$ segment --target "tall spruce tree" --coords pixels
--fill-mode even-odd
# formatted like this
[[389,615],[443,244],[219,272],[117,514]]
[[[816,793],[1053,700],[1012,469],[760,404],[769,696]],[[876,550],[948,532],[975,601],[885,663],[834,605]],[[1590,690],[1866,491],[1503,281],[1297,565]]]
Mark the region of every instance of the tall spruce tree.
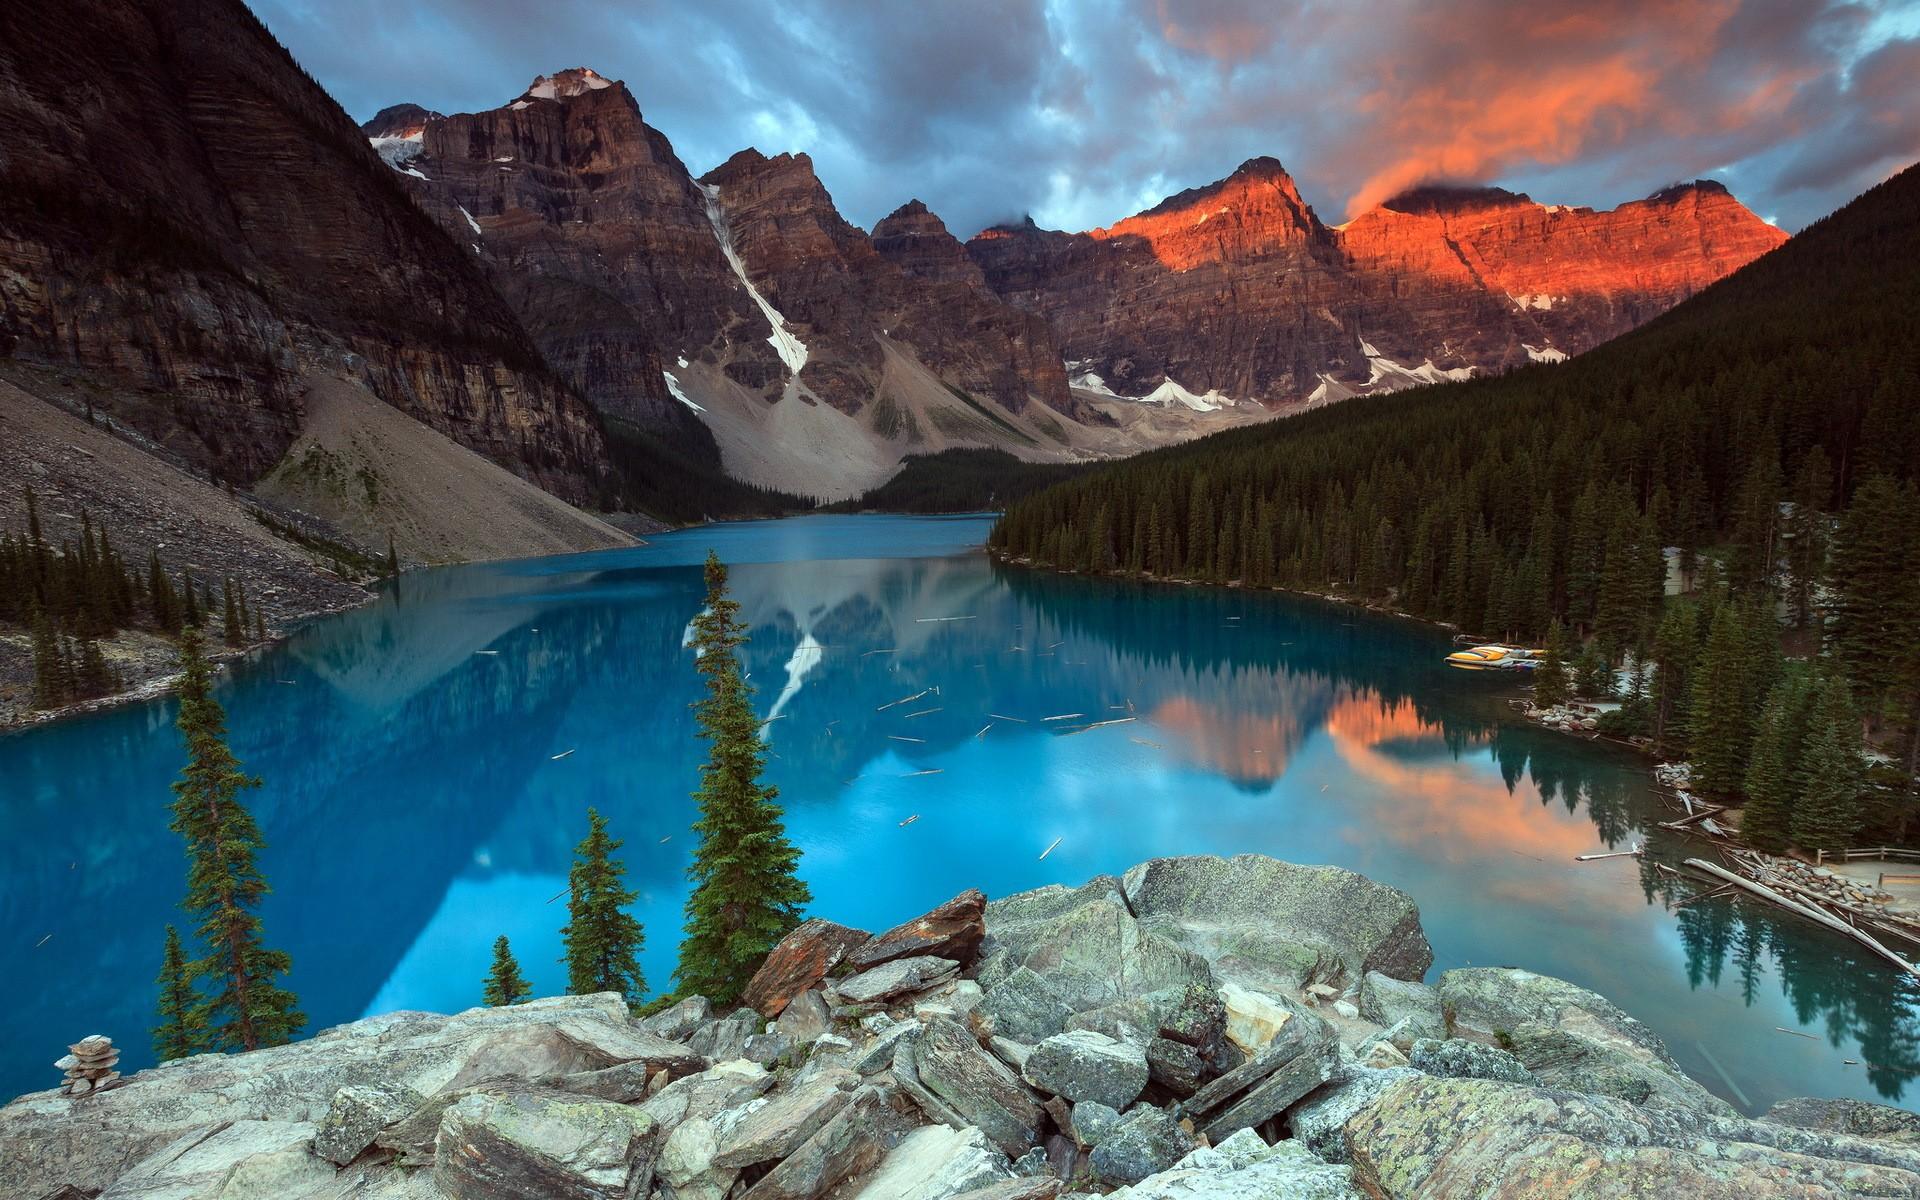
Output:
[[[589,833],[577,847],[569,878],[569,922],[561,931],[571,995],[614,992],[637,1005],[647,989],[637,956],[645,942],[641,923],[624,910],[638,895],[623,885],[625,865],[612,856],[625,843],[608,835],[605,819],[594,809],[588,809]],[[496,943],[496,953],[505,941]]]
[[172,829],[183,837],[189,861],[186,897],[181,906],[196,919],[196,933],[207,953],[191,965],[195,977],[206,977],[211,991],[196,1007],[211,1049],[242,1051],[286,1043],[306,1022],[295,997],[278,982],[290,969],[290,956],[266,946],[258,909],[269,889],[254,859],[264,844],[257,826],[238,795],[259,785],[260,780],[244,773],[227,743],[224,711],[213,695],[211,670],[199,631],[189,626],[180,637],[182,669],[177,724],[185,740],[189,760],[174,788]]
[[727,591],[728,570],[711,551],[705,564],[706,608],[694,621],[695,666],[705,679],[708,694],[694,706],[701,735],[711,744],[698,791],[700,844],[688,872],[694,886],[686,906],[687,924],[675,976],[681,993],[703,995],[718,1004],[735,1001],[769,950],[798,923],[811,894],[797,872],[799,852],[786,837],[776,789],[760,781],[765,757],[750,688],[742,677],[736,651],[747,641],[747,629]]
[[1539,666],[1532,671],[1534,703],[1541,708],[1551,708],[1565,703],[1569,697],[1569,681],[1566,661],[1567,641],[1564,626],[1556,619],[1550,624]]
[[1857,717],[1846,681],[1837,675],[1822,679],[1814,688],[1800,752],[1793,773],[1797,793],[1791,823],[1792,840],[1804,849],[1833,851],[1848,848],[1861,820],[1860,794],[1865,781]]
[[530,995],[531,987],[521,975],[519,966],[511,951],[509,939],[501,934],[494,943],[492,964],[483,989],[483,1003],[488,1006],[498,1007],[518,1004]]
[[169,923],[166,928],[162,967],[156,981],[159,991],[157,1007],[159,1022],[151,1031],[157,1060],[164,1062],[194,1054],[206,1048],[206,1033],[192,969],[175,926]]
[[1742,811],[1741,831],[1745,839],[1760,849],[1777,852],[1785,849],[1791,841],[1794,816],[1799,797],[1793,765],[1802,753],[1812,683],[1802,671],[1785,676],[1770,692],[1756,733],[1751,759],[1745,778],[1746,801]]
[[1741,693],[1747,679],[1746,646],[1738,609],[1732,603],[1722,603],[1714,613],[1707,641],[1700,651],[1691,684],[1690,735],[1695,782],[1701,792],[1718,797],[1735,794],[1744,782],[1751,731],[1746,697]]

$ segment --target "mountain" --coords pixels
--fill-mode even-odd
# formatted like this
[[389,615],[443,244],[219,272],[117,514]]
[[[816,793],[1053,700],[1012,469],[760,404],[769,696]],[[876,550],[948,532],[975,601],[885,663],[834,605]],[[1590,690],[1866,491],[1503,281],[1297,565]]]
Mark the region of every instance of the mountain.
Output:
[[0,7],[0,355],[85,368],[97,382],[97,404],[219,478],[248,483],[269,471],[300,434],[306,389],[314,378],[343,377],[434,429],[562,496],[583,501],[605,486],[609,464],[600,425],[589,408],[556,375],[473,255],[418,209],[354,124],[237,0],[17,0]]
[[[493,279],[545,355],[609,421],[710,446],[734,477],[808,496],[855,496],[889,476],[904,457],[966,446],[998,447],[1037,461],[1126,454],[1203,431],[1194,412],[1143,411],[1131,403],[1072,394],[1051,324],[993,294],[961,244],[923,204],[908,203],[868,233],[843,219],[805,154],[766,155],[747,149],[695,180],[622,83],[585,67],[537,78],[519,97],[496,109],[443,116],[412,104],[386,109],[360,130],[417,200]],[[1203,428],[1264,419],[1265,411],[1247,406]]]
[[1323,225],[1276,159],[1255,158],[1214,184],[1180,193],[1109,228],[1066,234],[1027,223],[984,230],[966,245],[993,291],[1053,324],[1080,389],[1131,396],[1202,395],[1290,406],[1465,377],[1578,353],[1626,331],[1787,239],[1744,208],[1718,184],[1704,181],[1674,187],[1609,212],[1549,205],[1500,189],[1421,188],[1341,226]]
[[[1920,167],[1914,166],[1641,327],[1570,361],[1408,394],[1373,396],[1099,468],[1010,506],[992,539],[1002,553],[1053,566],[1341,592],[1497,636],[1541,637],[1552,620],[1599,633],[1614,649],[1643,643],[1666,576],[1665,547],[1687,555],[1732,543],[1725,566],[1736,586],[1764,576],[1777,551],[1782,510],[1840,514],[1870,477],[1920,481],[1920,426],[1914,422],[1920,357],[1911,332],[1920,281]],[[1718,190],[1695,185],[1616,212],[1583,218],[1598,245],[1650,239],[1663,222],[1726,206]],[[1683,273],[1652,263],[1566,285],[1568,295],[1598,297],[1691,286]],[[1471,231],[1542,219],[1522,211],[1519,198],[1490,197],[1468,224],[1457,196],[1404,214]],[[1515,282],[1531,267],[1481,256]],[[1705,253],[1745,253],[1705,237],[1690,242]],[[1559,279],[1582,259],[1566,254]]]

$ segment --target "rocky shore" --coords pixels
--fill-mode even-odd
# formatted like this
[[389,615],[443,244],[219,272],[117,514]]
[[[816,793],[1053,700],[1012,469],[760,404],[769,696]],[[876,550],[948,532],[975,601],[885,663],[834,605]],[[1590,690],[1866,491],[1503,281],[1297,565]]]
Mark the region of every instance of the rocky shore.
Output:
[[778,945],[732,1013],[695,998],[639,1020],[613,995],[556,998],[447,1016],[405,1012],[370,1018],[276,1050],[183,1059],[76,1098],[47,1090],[0,1108],[0,1193],[36,1200],[567,1198],[573,1200],[1035,1200],[1100,1192],[1137,1200],[1455,1196],[1920,1197],[1920,1116],[1856,1101],[1786,1100],[1760,1119],[1744,1118],[1680,1071],[1657,1036],[1601,996],[1562,981],[1502,967],[1459,969],[1422,982],[1433,957],[1411,897],[1346,870],[1244,857],[1159,859],[1073,889],[1057,885],[992,901],[973,891],[881,935],[811,920]]

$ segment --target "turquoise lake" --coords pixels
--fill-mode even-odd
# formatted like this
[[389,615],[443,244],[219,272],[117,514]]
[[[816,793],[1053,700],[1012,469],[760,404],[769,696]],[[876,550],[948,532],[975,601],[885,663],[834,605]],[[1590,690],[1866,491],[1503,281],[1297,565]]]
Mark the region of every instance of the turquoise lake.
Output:
[[[1689,894],[1630,857],[1577,865],[1574,855],[1641,842],[1668,860],[1699,852],[1652,826],[1663,818],[1641,759],[1514,720],[1510,681],[1445,669],[1446,637],[1433,628],[1296,597],[1083,580],[996,566],[981,552],[987,518],[811,517],[690,529],[630,550],[417,572],[367,608],[320,621],[221,677],[235,750],[266,784],[250,797],[268,840],[266,934],[294,956],[292,982],[315,1029],[398,1008],[452,1011],[477,1004],[494,937],[506,933],[539,994],[558,992],[566,867],[593,805],[621,838],[647,939],[642,963],[654,989],[669,987],[685,894],[698,743],[688,707],[699,688],[684,634],[702,599],[699,563],[711,546],[727,561],[753,637],[746,655],[788,818],[819,916],[878,930],[975,885],[993,895],[1120,870],[1154,855],[1251,852],[1352,868],[1415,896],[1440,969],[1469,964],[1522,966],[1597,989],[1664,1036],[1686,1071],[1748,1111],[1804,1094],[1904,1101],[1920,1060],[1920,990],[1845,940],[1742,901],[1667,906]],[[0,737],[0,1014],[0,1097],[56,1084],[52,1061],[78,1036],[104,1032],[128,1052],[122,1068],[145,1066],[164,924],[177,920],[185,860],[167,825],[168,786],[183,760],[170,701],[154,701]]]

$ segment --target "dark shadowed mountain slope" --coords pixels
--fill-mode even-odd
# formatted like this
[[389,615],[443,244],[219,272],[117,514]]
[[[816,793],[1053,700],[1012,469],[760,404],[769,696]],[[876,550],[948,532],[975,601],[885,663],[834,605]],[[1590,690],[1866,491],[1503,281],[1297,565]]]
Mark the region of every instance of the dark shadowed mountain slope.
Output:
[[141,430],[228,479],[252,480],[271,468],[301,429],[302,377],[315,372],[352,378],[395,407],[563,495],[584,500],[606,481],[606,449],[594,415],[547,366],[515,316],[468,253],[416,207],[350,120],[237,0],[13,0],[0,8],[0,352],[98,369],[110,402]]

